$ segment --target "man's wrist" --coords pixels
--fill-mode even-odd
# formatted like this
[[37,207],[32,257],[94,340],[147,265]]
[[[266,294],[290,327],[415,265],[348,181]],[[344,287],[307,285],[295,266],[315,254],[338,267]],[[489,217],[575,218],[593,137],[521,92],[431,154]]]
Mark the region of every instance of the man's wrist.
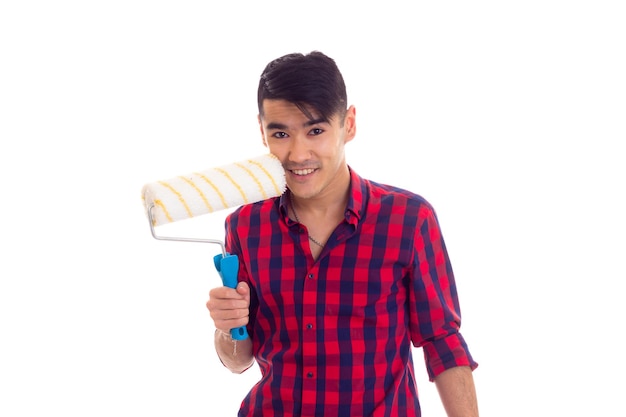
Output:
[[234,341],[230,332],[225,332],[221,330],[216,328],[216,335],[218,335],[221,337]]
[[233,347],[232,355],[233,357],[237,356],[237,340],[232,338],[232,336],[230,332],[227,333],[221,330],[216,328],[215,337],[230,341],[232,343]]

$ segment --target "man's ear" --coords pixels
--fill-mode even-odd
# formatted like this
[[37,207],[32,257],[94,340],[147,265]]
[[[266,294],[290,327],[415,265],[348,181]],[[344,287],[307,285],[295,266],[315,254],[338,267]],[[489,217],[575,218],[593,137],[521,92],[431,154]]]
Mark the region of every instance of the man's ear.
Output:
[[264,130],[261,117],[259,114],[257,117],[259,125],[260,131],[262,138],[262,142],[265,147],[267,147],[268,146],[266,141],[265,136]]
[[344,119],[345,139],[346,143],[352,140],[356,135],[356,108],[352,105],[347,109],[346,114]]

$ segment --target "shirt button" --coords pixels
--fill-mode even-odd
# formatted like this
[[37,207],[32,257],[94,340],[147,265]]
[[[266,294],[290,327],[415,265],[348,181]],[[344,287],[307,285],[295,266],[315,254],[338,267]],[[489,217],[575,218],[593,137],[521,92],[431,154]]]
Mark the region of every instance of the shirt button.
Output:
[[313,279],[314,278],[314,274],[309,274],[308,277],[309,279]]
[[307,375],[308,378],[312,378],[314,376],[313,372],[308,372]]
[[310,323],[306,325],[307,329],[312,329],[313,328],[313,324]]

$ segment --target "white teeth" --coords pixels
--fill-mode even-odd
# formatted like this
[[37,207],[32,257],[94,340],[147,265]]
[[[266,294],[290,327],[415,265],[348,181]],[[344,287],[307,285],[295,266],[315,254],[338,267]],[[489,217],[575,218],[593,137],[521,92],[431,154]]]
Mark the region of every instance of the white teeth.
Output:
[[298,170],[292,170],[292,172],[296,175],[307,175],[312,173],[316,170],[312,169],[302,169]]

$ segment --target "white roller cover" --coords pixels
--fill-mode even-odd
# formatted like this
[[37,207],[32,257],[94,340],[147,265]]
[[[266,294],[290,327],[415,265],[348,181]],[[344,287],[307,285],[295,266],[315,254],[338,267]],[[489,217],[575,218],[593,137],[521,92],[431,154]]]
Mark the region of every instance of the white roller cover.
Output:
[[152,213],[154,226],[160,225],[258,201],[281,195],[286,189],[285,173],[281,164],[277,157],[271,154],[266,154],[260,156],[231,164],[144,185],[142,192],[144,203],[147,211],[154,205]]

